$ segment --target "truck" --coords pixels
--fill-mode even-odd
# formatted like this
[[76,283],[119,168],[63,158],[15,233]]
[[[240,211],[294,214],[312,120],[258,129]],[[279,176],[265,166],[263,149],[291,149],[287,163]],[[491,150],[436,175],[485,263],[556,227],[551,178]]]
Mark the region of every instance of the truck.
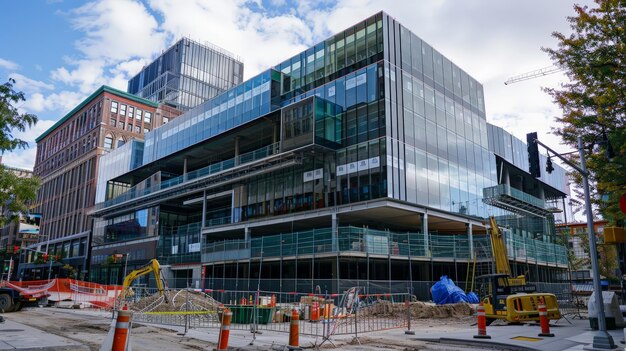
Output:
[[503,232],[498,226],[495,217],[491,216],[489,230],[495,267],[495,274],[490,274],[477,277],[479,284],[479,295],[484,306],[487,325],[498,319],[504,320],[510,323],[518,323],[539,320],[538,304],[545,304],[549,320],[557,320],[561,318],[557,300],[555,294],[537,292],[534,285],[527,284],[525,274],[512,278]]
[[27,304],[35,304],[38,302],[38,298],[20,293],[18,290],[8,287],[0,287],[0,313],[7,313],[12,312],[19,311]]

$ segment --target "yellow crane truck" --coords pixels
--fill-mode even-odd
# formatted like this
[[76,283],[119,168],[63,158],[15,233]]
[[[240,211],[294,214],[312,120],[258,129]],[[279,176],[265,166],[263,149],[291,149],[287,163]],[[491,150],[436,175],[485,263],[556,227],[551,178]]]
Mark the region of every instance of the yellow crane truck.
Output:
[[536,293],[536,286],[526,284],[526,277],[522,275],[512,278],[503,234],[496,222],[495,217],[491,216],[489,230],[496,273],[477,277],[479,284],[479,292],[483,302],[488,326],[496,319],[505,320],[510,323],[518,323],[539,320],[538,306],[542,300],[546,306],[549,320],[557,320],[561,318],[556,296],[549,293]]

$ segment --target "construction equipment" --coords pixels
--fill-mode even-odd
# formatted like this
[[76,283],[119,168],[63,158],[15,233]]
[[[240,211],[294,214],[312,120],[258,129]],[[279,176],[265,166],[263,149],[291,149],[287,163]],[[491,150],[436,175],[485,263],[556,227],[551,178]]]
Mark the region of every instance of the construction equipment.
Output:
[[505,85],[508,85],[522,81],[533,79],[537,77],[544,76],[559,72],[564,70],[562,67],[553,65],[521,74],[513,77],[511,77],[504,82]]
[[134,281],[138,278],[142,276],[150,273],[154,273],[157,286],[160,295],[164,297],[165,302],[168,303],[167,296],[165,293],[165,289],[164,278],[163,280],[159,262],[155,259],[152,259],[148,264],[136,270],[131,271],[125,278],[123,284],[122,290],[119,297],[120,300],[124,300],[128,296],[132,295],[130,287]]
[[502,319],[512,323],[517,323],[529,321],[539,321],[538,304],[543,303],[547,307],[548,319],[556,320],[561,319],[556,296],[548,293],[536,293],[536,286],[526,284],[526,277],[523,275],[512,277],[502,230],[498,226],[493,215],[490,219],[490,236],[495,267],[495,274],[490,274],[477,277],[480,285],[479,293],[485,306],[487,326],[497,319]]
[[6,313],[19,311],[26,305],[37,305],[39,301],[39,298],[19,291],[10,287],[0,287],[0,313]]

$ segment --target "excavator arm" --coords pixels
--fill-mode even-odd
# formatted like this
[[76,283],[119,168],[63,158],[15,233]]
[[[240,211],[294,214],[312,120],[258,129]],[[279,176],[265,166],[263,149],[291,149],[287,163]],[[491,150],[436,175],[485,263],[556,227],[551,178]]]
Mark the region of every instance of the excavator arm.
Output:
[[124,279],[122,291],[120,295],[120,299],[124,299],[128,294],[130,287],[134,281],[138,278],[142,276],[150,273],[154,273],[157,286],[160,295],[166,297],[164,293],[165,289],[161,275],[161,269],[159,263],[156,259],[152,259],[147,265],[136,270],[130,272]]

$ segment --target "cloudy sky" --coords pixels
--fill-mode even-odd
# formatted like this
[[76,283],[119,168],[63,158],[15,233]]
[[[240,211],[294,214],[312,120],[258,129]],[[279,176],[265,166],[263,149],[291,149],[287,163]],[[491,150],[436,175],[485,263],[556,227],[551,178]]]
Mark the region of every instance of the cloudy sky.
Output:
[[35,156],[34,139],[104,83],[126,91],[128,79],[181,36],[188,36],[199,42],[210,42],[240,56],[245,63],[245,79],[251,76],[383,9],[483,84],[486,98],[487,120],[508,130],[521,139],[529,132],[538,130],[540,139],[564,151],[569,148],[558,145],[559,139],[548,133],[560,112],[541,88],[555,86],[566,78],[560,73],[506,86],[502,83],[509,77],[552,65],[541,47],[556,47],[556,41],[550,36],[553,31],[570,32],[566,17],[573,15],[573,4],[591,4],[590,0],[538,0],[516,1],[481,0],[336,0],[118,0],[87,2],[55,0],[2,2],[0,21],[4,26],[1,36],[0,57],[0,77],[3,82],[12,76],[17,82],[17,88],[25,92],[27,100],[19,109],[37,114],[40,120],[36,127],[18,136],[30,142],[30,149],[4,154],[3,162],[16,167],[33,168]]

